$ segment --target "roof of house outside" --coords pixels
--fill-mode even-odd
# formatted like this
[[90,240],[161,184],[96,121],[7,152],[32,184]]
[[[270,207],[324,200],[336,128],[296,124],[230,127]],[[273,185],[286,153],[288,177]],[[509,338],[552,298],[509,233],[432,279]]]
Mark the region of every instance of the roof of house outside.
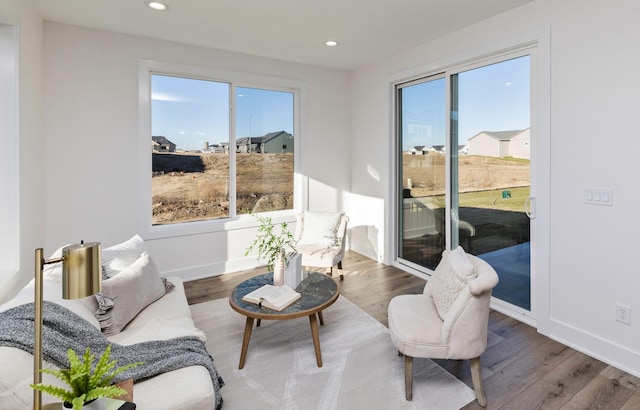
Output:
[[256,144],[265,143],[283,134],[290,136],[292,135],[284,131],[277,131],[275,132],[268,133],[263,136],[255,137],[241,137],[236,140],[236,144],[240,145],[247,144],[250,138],[252,144]]
[[494,138],[495,139],[502,141],[511,139],[525,131],[530,128],[520,130],[498,131],[482,131],[478,133],[469,139],[470,140],[482,134],[484,134]]
[[284,136],[291,136],[290,134],[285,131],[278,131],[276,132],[272,132],[267,134],[262,137],[261,138],[261,143],[265,143],[284,134],[286,135]]
[[167,144],[171,144],[175,145],[175,144],[163,136],[152,136],[152,140],[162,145]]

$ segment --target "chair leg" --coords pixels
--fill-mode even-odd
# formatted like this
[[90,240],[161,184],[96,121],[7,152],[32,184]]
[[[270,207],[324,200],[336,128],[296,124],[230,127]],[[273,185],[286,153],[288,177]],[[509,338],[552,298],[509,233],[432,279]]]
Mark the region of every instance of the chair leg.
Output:
[[340,274],[340,280],[344,280],[344,276],[342,272],[343,268],[342,267],[342,261],[339,261],[337,264],[337,266],[341,273]]
[[477,402],[481,407],[485,408],[487,404],[486,398],[484,394],[482,377],[481,372],[480,358],[478,357],[470,360],[471,367],[471,372],[474,389],[477,397]]
[[409,356],[405,354],[404,356],[405,374],[405,396],[407,401],[412,401],[412,395],[413,373],[413,357]]

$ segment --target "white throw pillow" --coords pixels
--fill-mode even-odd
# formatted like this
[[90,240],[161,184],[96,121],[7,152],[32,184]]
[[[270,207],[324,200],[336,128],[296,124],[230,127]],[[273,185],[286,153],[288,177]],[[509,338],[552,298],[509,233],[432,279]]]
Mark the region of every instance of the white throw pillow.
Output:
[[108,280],[103,281],[101,293],[94,295],[99,306],[95,316],[99,321],[103,333],[108,336],[118,333],[142,310],[165,294],[165,285],[153,261],[147,253],[144,254],[130,266]]
[[110,278],[131,265],[138,260],[143,253],[147,252],[143,239],[137,234],[128,240],[104,249],[102,249],[102,255],[101,255],[103,271],[103,279]]
[[329,247],[337,245],[337,238],[336,236],[343,213],[320,213],[305,211],[303,223],[304,223],[303,231],[300,240],[296,243],[299,245],[320,245]]
[[458,296],[463,290],[468,282],[474,279],[477,275],[474,267],[468,259],[463,249],[459,247],[452,251],[444,251],[442,259],[431,278],[431,287],[432,297],[436,306],[440,318],[444,320],[453,304]]
[[458,247],[448,253],[448,258],[452,268],[459,276],[468,281],[477,277],[477,273],[474,266],[469,260],[464,250],[460,245]]

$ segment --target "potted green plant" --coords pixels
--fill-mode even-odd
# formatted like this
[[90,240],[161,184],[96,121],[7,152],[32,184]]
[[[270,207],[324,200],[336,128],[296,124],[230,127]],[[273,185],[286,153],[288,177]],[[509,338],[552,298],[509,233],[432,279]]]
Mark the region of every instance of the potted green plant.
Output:
[[289,230],[286,222],[282,222],[278,231],[271,218],[258,215],[254,215],[260,223],[256,237],[246,250],[245,256],[255,249],[258,253],[258,259],[266,260],[268,268],[272,270],[280,257],[284,262],[285,253],[288,249],[295,250],[295,240],[292,233]]
[[112,384],[113,378],[122,372],[142,364],[138,362],[115,368],[118,360],[110,361],[111,345],[108,345],[93,369],[93,364],[96,356],[87,348],[81,359],[72,348],[67,351],[70,364],[70,368],[57,370],[45,368],[40,371],[50,374],[66,383],[69,387],[69,390],[58,386],[41,384],[31,384],[32,388],[60,398],[64,401],[64,408],[73,408],[73,410],[80,410],[86,405],[97,400],[105,400],[101,398],[117,397],[128,393],[123,389]]

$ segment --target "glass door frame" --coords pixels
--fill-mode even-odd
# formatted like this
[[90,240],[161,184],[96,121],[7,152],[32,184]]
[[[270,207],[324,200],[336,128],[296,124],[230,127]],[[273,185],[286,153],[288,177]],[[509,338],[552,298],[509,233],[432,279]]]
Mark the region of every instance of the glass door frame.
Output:
[[[530,112],[531,142],[530,196],[531,200],[529,206],[534,215],[530,223],[531,259],[530,291],[531,295],[531,310],[529,311],[492,297],[492,307],[501,312],[535,326],[537,305],[536,300],[536,271],[535,242],[538,238],[535,217],[536,212],[537,170],[538,165],[537,144],[538,129],[537,72],[538,59],[536,43],[532,43],[484,58],[479,58],[472,62],[456,65],[430,73],[414,76],[413,81],[444,76],[446,89],[445,134],[446,146],[445,165],[446,169],[445,184],[445,249],[451,249],[452,244],[457,244],[457,227],[452,217],[453,205],[457,205],[458,198],[452,198],[458,192],[452,185],[452,167],[457,159],[457,149],[454,160],[451,148],[456,141],[451,131],[452,93],[452,76],[458,73],[528,55],[530,56],[530,87],[531,91]],[[398,86],[413,82],[410,78],[391,83],[393,88],[392,101],[394,109],[392,121],[393,127],[392,144],[394,151],[392,167],[394,171],[389,192],[392,203],[390,210],[394,223],[390,225],[393,239],[391,246],[393,264],[401,269],[418,276],[428,279],[433,271],[399,257],[399,229],[401,229],[401,209],[398,199],[399,186],[398,173],[402,164],[397,154],[402,151],[398,130],[401,126],[398,99]]]
[[[403,105],[401,101],[401,92],[403,88],[424,84],[429,82],[442,80],[445,88],[444,92],[446,97],[448,90],[446,74],[443,72],[422,76],[408,81],[404,81],[394,85],[394,103],[395,111],[394,123],[396,124],[394,138],[394,146],[393,150],[397,165],[395,168],[394,181],[396,187],[402,186],[402,182],[399,182],[398,173],[402,164],[403,147],[400,144],[399,135],[403,134],[403,124],[396,120],[401,117]],[[409,260],[400,257],[400,235],[399,231],[404,225],[404,198],[397,193],[399,192],[396,188],[391,194],[394,200],[395,209],[394,214],[396,221],[396,229],[394,229],[394,261],[401,260],[401,264],[414,271],[423,273],[429,268]],[[445,155],[445,179],[443,187],[445,191],[444,194],[446,199],[449,186],[448,175],[447,171],[449,158]],[[448,121],[448,116],[443,120],[445,137],[444,144],[447,145]],[[442,106],[443,110],[447,112],[446,98]],[[446,241],[450,241],[448,233],[445,236],[445,250],[446,248]],[[445,213],[448,212],[448,207],[444,207]],[[445,215],[445,219],[449,216]]]

